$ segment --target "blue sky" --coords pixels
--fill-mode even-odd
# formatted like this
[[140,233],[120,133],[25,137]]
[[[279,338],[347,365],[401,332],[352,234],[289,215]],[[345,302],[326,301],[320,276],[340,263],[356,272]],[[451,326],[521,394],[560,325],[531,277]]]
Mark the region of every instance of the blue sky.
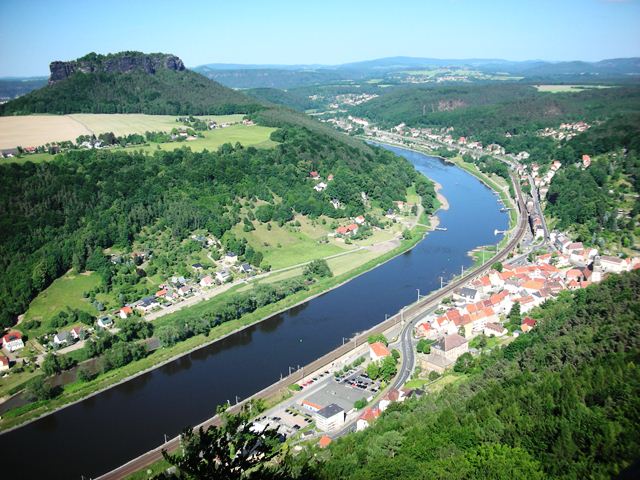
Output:
[[417,0],[413,1],[345,0],[212,0],[204,1],[126,0],[0,0],[0,76],[47,74],[49,61],[73,59],[92,51],[106,53],[127,50],[174,53],[182,58],[188,67],[209,63],[314,63],[333,64],[398,55],[444,58],[484,58],[564,60],[598,60],[606,58],[640,56],[640,0]]

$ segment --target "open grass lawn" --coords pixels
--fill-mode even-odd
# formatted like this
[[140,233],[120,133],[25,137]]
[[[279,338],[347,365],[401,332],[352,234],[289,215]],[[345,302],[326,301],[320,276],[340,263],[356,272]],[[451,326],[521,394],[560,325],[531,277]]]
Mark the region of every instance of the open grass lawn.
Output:
[[152,152],[158,150],[171,151],[183,147],[187,147],[194,151],[202,151],[206,149],[212,151],[216,150],[225,143],[229,143],[234,144],[238,142],[245,146],[253,146],[257,148],[270,148],[278,144],[268,139],[275,128],[256,126],[233,125],[223,129],[219,129],[203,132],[206,138],[199,138],[192,141],[176,142],[157,144],[152,144],[144,147],[134,146],[128,148],[135,150],[140,150]]
[[0,397],[11,395],[15,391],[16,387],[22,385],[32,378],[42,373],[38,370],[31,372],[26,370],[21,372],[15,372],[13,367],[6,377],[5,379],[4,374],[0,379]]
[[299,231],[290,231],[288,226],[280,227],[272,222],[272,229],[268,230],[266,225],[255,222],[255,230],[250,232],[244,232],[239,224],[233,229],[236,235],[244,237],[253,248],[263,253],[265,261],[271,265],[273,270],[279,269],[316,259],[325,257],[355,248],[347,246],[341,247],[334,243],[318,243],[318,238],[325,236],[328,231],[320,227],[315,227],[303,221]]
[[98,313],[95,308],[91,305],[87,299],[83,298],[83,292],[88,291],[99,285],[102,281],[98,274],[94,273],[77,275],[79,274],[68,272],[56,280],[46,289],[37,296],[31,303],[25,315],[24,321],[33,320],[41,320],[41,326],[30,332],[31,336],[43,334],[46,330],[47,321],[56,314],[68,308],[83,310],[93,315]]

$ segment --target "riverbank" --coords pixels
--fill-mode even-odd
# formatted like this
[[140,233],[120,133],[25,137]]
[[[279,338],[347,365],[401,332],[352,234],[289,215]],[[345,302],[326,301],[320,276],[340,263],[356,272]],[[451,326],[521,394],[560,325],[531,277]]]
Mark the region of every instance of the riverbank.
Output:
[[464,170],[474,176],[490,189],[500,196],[505,205],[509,204],[509,231],[517,226],[517,215],[514,210],[516,207],[513,198],[508,194],[487,175],[480,171],[473,165],[464,162],[460,156],[452,158],[447,158],[437,154],[428,148],[414,143],[410,146],[403,143],[386,141],[372,140],[368,137],[358,137],[368,142],[378,144],[401,148],[419,153],[425,154],[441,160],[446,163],[454,165]]
[[[238,319],[220,325],[208,336],[200,335],[192,337],[172,347],[158,349],[145,358],[127,365],[119,369],[110,371],[89,382],[77,382],[67,385],[62,396],[45,402],[34,402],[7,412],[0,421],[0,434],[7,433],[63,409],[81,402],[140,376],[147,374],[163,366],[238,333],[269,318],[310,301],[317,297],[337,288],[404,253],[415,247],[432,228],[418,224],[411,230],[413,234],[410,240],[401,239],[398,246],[390,250],[382,251],[380,255],[348,271],[334,277],[321,280],[316,283],[308,290],[299,292],[273,304],[268,305]],[[208,301],[203,301],[181,312],[212,308],[221,298],[217,297]],[[448,202],[442,194],[438,194],[440,205],[429,217],[432,224],[437,221],[436,213],[444,204],[448,209]],[[245,285],[237,285],[226,292],[233,293]]]

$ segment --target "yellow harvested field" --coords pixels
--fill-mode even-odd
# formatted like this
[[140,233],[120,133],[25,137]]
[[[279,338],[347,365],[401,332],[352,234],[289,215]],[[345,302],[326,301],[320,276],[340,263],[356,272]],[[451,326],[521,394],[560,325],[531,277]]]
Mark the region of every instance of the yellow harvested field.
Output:
[[92,133],[86,127],[68,116],[40,115],[32,116],[12,116],[0,117],[0,149],[31,146],[35,147],[58,141],[71,140],[75,140],[78,136]]
[[[36,147],[59,141],[75,140],[79,135],[96,134],[111,132],[118,136],[134,133],[143,133],[147,131],[168,131],[183,124],[176,122],[177,116],[163,115],[128,114],[74,114],[70,115],[37,115],[0,117],[0,149],[32,146]],[[217,116],[211,115],[197,117],[214,120],[219,123],[234,123],[242,120],[243,114]]]

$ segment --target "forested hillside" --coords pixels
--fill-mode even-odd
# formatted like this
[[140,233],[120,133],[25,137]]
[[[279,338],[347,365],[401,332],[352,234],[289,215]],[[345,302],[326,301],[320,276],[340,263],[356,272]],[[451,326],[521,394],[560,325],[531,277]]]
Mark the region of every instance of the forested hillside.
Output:
[[136,113],[180,115],[249,113],[261,108],[258,102],[242,94],[221,85],[197,73],[185,69],[178,57],[164,56],[177,60],[178,65],[167,68],[153,64],[161,54],[146,55],[138,52],[125,52],[106,56],[90,54],[73,62],[55,62],[51,64],[52,76],[49,85],[0,106],[0,115],[42,113],[66,114],[71,113]]
[[[455,140],[461,136],[480,141],[483,145],[498,144],[509,153],[527,152],[529,156],[523,163],[536,163],[546,170],[553,160],[559,160],[564,166],[553,179],[547,197],[547,214],[557,220],[557,226],[564,230],[572,230],[578,240],[615,251],[639,247],[640,235],[638,224],[640,209],[640,87],[628,85],[605,88],[588,88],[580,92],[562,93],[539,92],[533,86],[513,84],[502,85],[491,84],[454,87],[411,87],[392,91],[364,104],[351,109],[351,113],[369,118],[388,128],[403,122],[415,127],[454,128],[450,133]],[[559,132],[561,123],[587,123],[588,130],[561,140],[543,133],[546,128]],[[581,163],[583,154],[593,158],[592,166],[585,169]]]
[[351,112],[355,115],[367,117],[384,126],[393,126],[403,122],[411,126],[454,127],[457,135],[473,136],[486,143],[493,143],[492,136],[504,140],[504,133],[518,134],[567,121],[606,119],[614,112],[619,115],[640,110],[640,88],[635,86],[595,89],[590,89],[577,93],[553,94],[538,92],[535,87],[528,85],[490,83],[492,84],[443,87],[411,87],[396,89],[369,102],[353,108]]
[[295,457],[285,470],[293,478],[342,479],[522,479],[608,479],[616,476],[640,457],[640,369],[640,336],[638,332],[640,313],[640,271],[619,276],[613,276],[600,285],[572,293],[566,292],[556,301],[544,305],[537,313],[538,325],[531,333],[519,337],[509,345],[475,359],[468,369],[469,380],[457,386],[447,387],[439,393],[393,406],[371,427],[361,433],[346,436],[323,451],[315,451]]
[[[303,127],[290,125],[286,117],[277,117],[280,128],[271,138],[281,144],[274,149],[262,150],[226,144],[217,151],[194,153],[187,149],[149,154],[114,151],[72,151],[51,162],[0,165],[0,272],[0,323],[10,325],[34,296],[71,267],[81,272],[84,268],[99,266],[108,287],[111,269],[105,263],[101,250],[114,245],[126,250],[146,225],[169,229],[176,239],[182,239],[195,229],[205,228],[218,238],[242,220],[239,214],[241,204],[251,210],[264,209],[267,202],[276,221],[289,222],[295,212],[311,216],[347,217],[365,213],[360,192],[365,192],[374,204],[388,209],[394,200],[406,199],[406,188],[414,182],[428,212],[432,210],[435,194],[431,183],[417,173],[407,161],[388,152],[359,144],[357,148],[322,133],[324,126],[313,132]],[[315,192],[308,173],[314,170],[325,176],[333,172],[335,179],[324,192]],[[345,208],[336,210],[329,202],[337,198]]]

